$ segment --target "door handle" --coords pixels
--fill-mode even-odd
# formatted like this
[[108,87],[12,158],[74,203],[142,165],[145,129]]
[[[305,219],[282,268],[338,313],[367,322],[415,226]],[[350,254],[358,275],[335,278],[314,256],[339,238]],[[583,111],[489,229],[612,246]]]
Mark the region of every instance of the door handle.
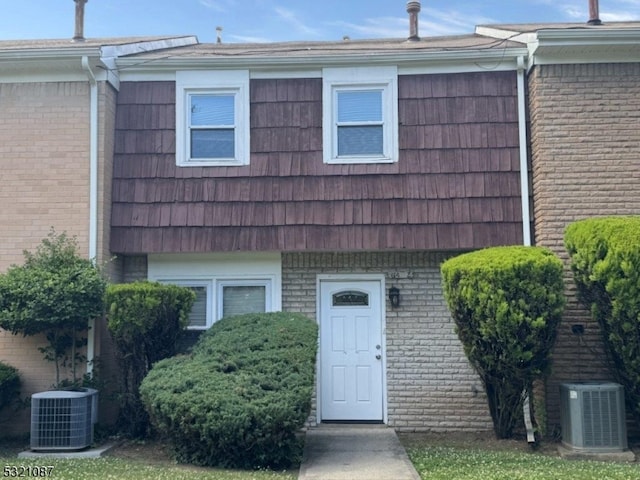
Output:
[[381,355],[379,354],[377,354],[375,358],[378,360],[382,359],[381,358]]

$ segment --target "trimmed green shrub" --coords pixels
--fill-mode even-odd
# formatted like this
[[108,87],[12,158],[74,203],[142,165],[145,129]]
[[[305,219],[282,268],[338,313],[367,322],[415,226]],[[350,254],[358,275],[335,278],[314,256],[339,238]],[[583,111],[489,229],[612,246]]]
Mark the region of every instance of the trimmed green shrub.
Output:
[[80,353],[80,348],[86,344],[86,334],[89,320],[103,316],[103,300],[106,282],[99,269],[91,260],[79,257],[76,241],[63,234],[58,235],[53,231],[42,242],[34,253],[24,251],[25,261],[23,265],[10,267],[5,274],[0,275],[0,327],[13,333],[28,336],[43,333],[50,345],[40,349],[46,360],[54,361],[56,369],[55,385],[61,385],[60,368],[66,366],[71,368],[72,384],[78,384],[81,379],[77,372],[76,366],[86,360]]
[[611,217],[587,219],[570,224],[565,231],[565,245],[571,258],[571,266],[577,287],[579,301],[589,308],[600,326],[606,351],[611,361],[616,380],[624,386],[628,406],[639,423],[640,421],[640,216],[631,217]]
[[20,378],[17,369],[0,361],[0,410],[9,405],[19,397]]
[[122,369],[120,376],[121,389],[119,426],[122,432],[133,437],[143,437],[148,433],[149,419],[139,397],[139,386],[153,364],[162,359],[175,355],[177,341],[188,322],[188,316],[196,296],[190,288],[145,281],[125,284],[111,285],[107,288],[106,298],[108,327],[115,344],[118,358]]
[[525,396],[531,393],[533,379],[542,377],[549,368],[551,351],[564,306],[562,271],[562,262],[548,250],[537,247],[514,246],[490,248],[457,256],[442,264],[445,297],[456,325],[456,331],[462,343],[467,357],[484,384],[497,438],[509,438],[522,417],[522,407]]
[[161,432],[171,438],[179,461],[198,465],[249,468],[261,467],[284,468],[299,459],[302,446],[296,434],[309,416],[313,389],[317,343],[317,325],[301,314],[281,313],[249,314],[222,319],[203,335],[189,356],[180,356],[158,362],[144,381],[139,391],[154,423]]

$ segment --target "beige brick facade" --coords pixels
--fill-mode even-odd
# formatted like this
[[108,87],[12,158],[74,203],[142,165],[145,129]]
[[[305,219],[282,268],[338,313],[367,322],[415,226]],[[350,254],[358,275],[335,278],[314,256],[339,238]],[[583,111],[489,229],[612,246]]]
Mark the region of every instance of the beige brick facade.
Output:
[[[89,82],[41,82],[43,83],[0,84],[0,161],[2,165],[2,182],[0,186],[0,271],[5,271],[10,265],[23,263],[23,250],[34,250],[53,227],[57,233],[63,232],[76,237],[81,255],[89,256],[90,93]],[[99,100],[99,203],[98,262],[109,258],[108,244],[115,109],[115,93],[111,87],[101,84]],[[42,338],[23,338],[0,330],[0,359],[18,368],[23,382],[21,394],[24,398],[35,392],[49,388],[56,381],[53,363],[43,361],[41,353],[36,349],[43,344]],[[18,432],[28,429],[27,410],[19,421],[13,418],[6,430]],[[104,330],[99,323],[98,332]]]
[[483,431],[493,429],[480,379],[467,362],[443,297],[441,284],[440,265],[446,256],[440,253],[414,252],[390,253],[363,252],[359,253],[284,253],[282,258],[283,310],[300,312],[316,320],[316,283],[318,274],[344,274],[373,273],[385,275],[387,288],[392,284],[401,290],[402,306],[393,310],[386,300],[386,328],[388,423],[399,431]]
[[55,83],[0,84],[0,158],[2,162],[2,184],[0,188],[0,226],[0,270],[3,271],[12,264],[23,262],[23,249],[33,250],[53,227],[59,232],[63,231],[76,236],[82,253],[88,255],[89,143],[89,86],[87,82]]
[[[640,63],[622,64],[554,65],[535,66],[529,78],[532,168],[536,243],[550,248],[566,261],[568,257],[563,245],[564,228],[571,222],[593,216],[640,214]],[[553,428],[559,421],[559,384],[564,381],[611,380],[602,350],[598,326],[591,319],[587,311],[577,304],[570,271],[567,267],[566,276],[569,301],[554,352],[553,374],[547,386],[547,404],[550,424]],[[579,337],[571,333],[572,324],[584,324],[585,336]]]

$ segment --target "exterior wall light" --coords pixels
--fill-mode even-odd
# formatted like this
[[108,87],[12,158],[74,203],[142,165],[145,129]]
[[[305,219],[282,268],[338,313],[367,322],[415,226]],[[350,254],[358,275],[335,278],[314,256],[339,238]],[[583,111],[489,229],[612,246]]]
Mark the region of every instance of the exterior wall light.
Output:
[[389,290],[389,299],[390,303],[393,308],[396,308],[400,306],[400,293],[399,289],[393,286]]

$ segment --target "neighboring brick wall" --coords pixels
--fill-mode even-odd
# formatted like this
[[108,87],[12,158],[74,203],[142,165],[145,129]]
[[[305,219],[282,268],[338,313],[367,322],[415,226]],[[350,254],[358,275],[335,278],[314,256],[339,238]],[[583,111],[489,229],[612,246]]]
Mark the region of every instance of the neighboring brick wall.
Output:
[[[403,252],[399,253],[282,253],[283,310],[301,312],[316,320],[316,280],[318,274],[341,273],[345,274],[366,273],[383,273],[386,278],[387,288],[395,284],[401,291],[402,305],[392,310],[386,299],[386,315],[388,410],[389,425],[401,431],[483,431],[493,429],[480,379],[467,362],[443,297],[439,265],[447,258],[444,254],[420,252]],[[311,422],[315,421],[315,410]]]
[[[20,264],[23,260],[23,249],[33,251],[47,235],[53,226],[58,233],[64,232],[77,238],[80,254],[87,257],[89,249],[90,98],[88,82],[0,84],[0,158],[2,162],[2,181],[0,191],[0,271],[4,271],[12,264]],[[109,262],[109,233],[115,116],[115,90],[102,82],[99,86],[98,156],[98,262],[105,265],[107,276],[116,279],[119,275],[119,262]],[[21,338],[0,330],[0,360],[5,360],[19,369],[23,383],[22,396],[50,388],[55,381],[54,364],[42,360],[42,354],[36,349],[45,344],[41,337]],[[112,364],[110,343],[104,322],[97,321],[96,353],[105,364]],[[17,433],[28,429],[28,409],[20,419],[12,418],[10,431]]]
[[106,262],[105,268],[110,278],[117,281],[121,275],[121,265],[113,259],[110,249],[110,232],[112,197],[113,162],[114,154],[115,130],[116,101],[117,93],[111,85],[104,83],[99,83],[99,112],[98,141],[99,161],[98,184],[98,260],[101,264]]
[[[98,239],[97,261],[102,265],[109,280],[113,282],[120,282],[123,276],[123,263],[121,259],[113,257],[110,251],[110,233],[113,163],[115,132],[116,98],[118,92],[110,85],[101,81],[99,86],[98,157],[99,166],[98,177]],[[117,390],[120,373],[120,369],[115,354],[113,343],[107,327],[106,317],[96,322],[95,353],[97,360],[94,371],[98,380],[103,386],[100,392],[101,403],[99,413],[99,421],[103,424],[113,424],[117,419],[118,407],[113,394]]]
[[[536,244],[550,248],[567,262],[568,256],[563,245],[563,232],[569,223],[592,216],[640,214],[640,63],[626,64],[604,64],[535,66],[529,78],[533,190]],[[602,350],[599,329],[586,310],[577,303],[571,272],[567,266],[565,275],[569,300],[554,352],[553,374],[547,385],[547,403],[549,423],[552,427],[559,423],[559,383],[566,381],[595,380],[610,380]],[[581,338],[571,334],[571,324],[585,324],[585,335]]]
[[89,141],[89,88],[87,82],[54,83],[0,84],[0,157],[2,161],[2,180],[0,187],[0,272],[12,264],[22,262],[24,249],[33,250],[54,226],[58,232],[66,231],[70,235],[77,236],[81,254],[88,255]]

